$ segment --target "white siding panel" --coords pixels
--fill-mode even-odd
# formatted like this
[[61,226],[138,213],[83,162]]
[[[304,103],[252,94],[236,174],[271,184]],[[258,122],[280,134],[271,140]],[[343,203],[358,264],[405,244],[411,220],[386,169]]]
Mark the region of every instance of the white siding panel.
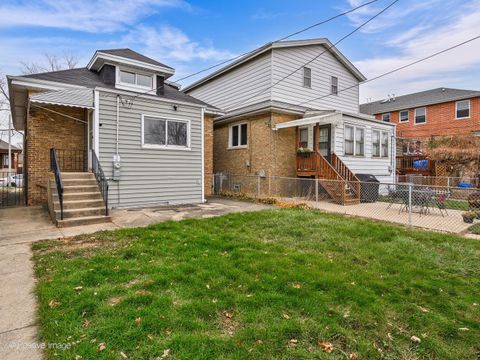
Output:
[[[269,52],[249,62],[201,86],[190,91],[189,94],[203,101],[220,108],[230,110],[263,101],[270,100],[271,94],[270,90],[268,89],[271,84],[271,53]],[[269,90],[249,100],[248,99],[265,89]]]
[[[198,203],[202,201],[202,167],[201,144],[202,135],[201,130],[202,114],[200,108],[186,105],[179,105],[175,112],[171,104],[149,99],[136,98],[132,106],[120,104],[119,152],[121,159],[121,174],[120,181],[116,182],[110,180],[109,201],[111,207],[133,207],[155,205],[190,203]],[[191,150],[155,149],[142,148],[141,139],[141,114],[189,120],[191,128]],[[116,146],[116,98],[114,94],[106,93],[100,93],[100,103],[99,158],[106,176],[110,179],[113,175],[112,161]]]
[[[287,78],[283,80],[272,89],[272,100],[282,101],[289,103],[296,104],[326,95],[330,94],[331,90],[331,76],[337,77],[339,90],[352,86],[354,87],[346,91],[341,92],[337,95],[332,95],[304,104],[306,106],[318,109],[333,109],[357,113],[359,108],[358,85],[358,81],[352,73],[328,51],[306,66],[312,69],[312,85],[310,89],[303,86],[303,68]],[[274,84],[292,71],[301,67],[327,49],[321,45],[314,46],[309,46],[274,49],[272,60],[272,81]]]

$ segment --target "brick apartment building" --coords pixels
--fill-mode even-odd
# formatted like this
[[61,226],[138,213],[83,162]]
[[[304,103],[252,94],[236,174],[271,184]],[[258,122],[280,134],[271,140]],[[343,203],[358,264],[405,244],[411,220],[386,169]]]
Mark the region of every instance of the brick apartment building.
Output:
[[433,137],[457,135],[480,134],[480,91],[445,88],[439,88],[391,98],[383,100],[360,105],[360,112],[374,116],[379,120],[396,124],[397,150],[397,155],[419,155],[423,153],[425,142]]

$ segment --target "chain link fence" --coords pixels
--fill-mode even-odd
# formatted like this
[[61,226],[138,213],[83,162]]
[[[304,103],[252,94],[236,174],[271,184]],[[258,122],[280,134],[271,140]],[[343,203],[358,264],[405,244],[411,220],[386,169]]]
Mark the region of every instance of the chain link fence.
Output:
[[266,199],[270,202],[279,201],[283,202],[304,203],[310,207],[327,211],[391,222],[433,230],[454,233],[480,232],[480,225],[475,224],[480,217],[480,190],[474,187],[442,186],[433,184],[423,184],[400,182],[392,183],[370,182],[352,182],[304,178],[266,177],[254,175],[247,175],[215,174],[213,178],[214,194],[221,195]]

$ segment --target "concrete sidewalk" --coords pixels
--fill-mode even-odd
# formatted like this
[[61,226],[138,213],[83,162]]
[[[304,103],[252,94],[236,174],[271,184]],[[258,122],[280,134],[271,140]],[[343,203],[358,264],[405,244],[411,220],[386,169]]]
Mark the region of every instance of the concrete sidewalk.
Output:
[[205,218],[238,212],[255,211],[272,208],[269,206],[220,198],[211,198],[207,204],[187,205],[171,207],[162,207],[112,211],[112,223],[107,223],[58,229],[53,225],[46,210],[40,207],[23,207],[0,209],[0,360],[21,360],[25,359],[34,360],[43,358],[39,346],[35,324],[36,318],[36,303],[34,293],[34,283],[31,243],[39,240],[60,238],[98,231],[132,227],[141,227],[169,220],[181,220],[189,218]]

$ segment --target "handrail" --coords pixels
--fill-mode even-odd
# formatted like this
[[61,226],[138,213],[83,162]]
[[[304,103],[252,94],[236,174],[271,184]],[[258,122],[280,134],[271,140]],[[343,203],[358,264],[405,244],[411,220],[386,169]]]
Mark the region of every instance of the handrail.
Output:
[[332,165],[337,171],[340,175],[348,184],[358,198],[359,198],[360,194],[360,181],[358,178],[346,165],[334,152],[332,155]]
[[50,150],[50,168],[53,173],[54,173],[57,191],[59,200],[60,208],[60,219],[63,220],[64,213],[63,204],[63,197],[64,189],[63,182],[61,178],[60,168],[59,165],[57,156],[56,149],[52,148]]
[[97,156],[94,150],[90,150],[92,151],[92,170],[94,174],[101,193],[104,201],[105,207],[105,216],[109,216],[108,199],[108,187],[109,189],[108,181],[104,174],[104,173]]

